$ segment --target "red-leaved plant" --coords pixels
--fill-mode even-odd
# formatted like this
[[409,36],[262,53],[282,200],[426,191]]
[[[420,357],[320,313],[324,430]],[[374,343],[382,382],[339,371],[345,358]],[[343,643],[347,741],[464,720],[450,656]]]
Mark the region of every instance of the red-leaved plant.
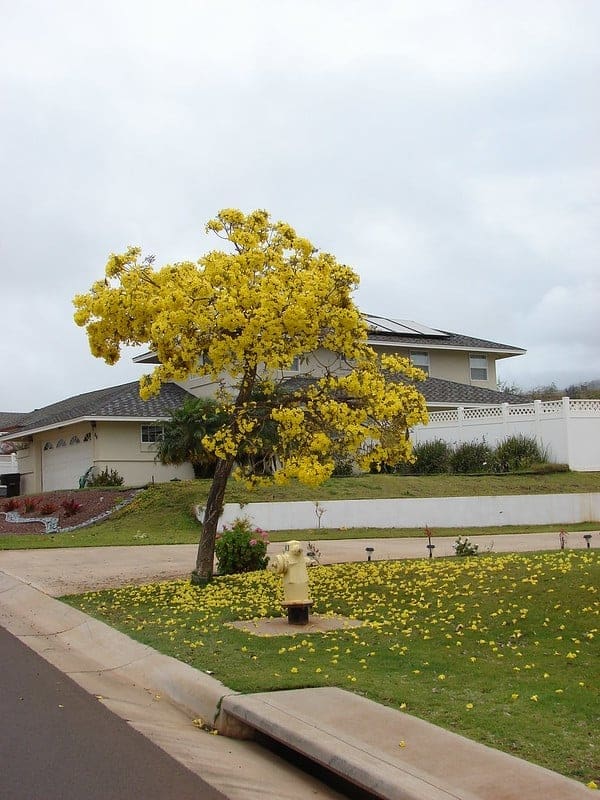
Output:
[[82,507],[82,503],[80,503],[71,497],[66,499],[62,501],[61,505],[65,513],[65,516],[70,517],[75,515]]
[[4,503],[2,507],[4,512],[17,511],[20,507],[20,501],[16,498],[8,498]]

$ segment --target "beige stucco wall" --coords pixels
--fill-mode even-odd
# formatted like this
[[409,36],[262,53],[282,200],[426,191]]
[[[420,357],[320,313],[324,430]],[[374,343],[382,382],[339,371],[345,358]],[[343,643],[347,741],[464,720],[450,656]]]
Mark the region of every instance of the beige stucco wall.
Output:
[[487,381],[472,381],[470,377],[469,351],[460,351],[428,348],[415,346],[403,348],[382,347],[374,344],[375,351],[379,353],[395,353],[409,359],[411,351],[429,353],[430,376],[442,379],[495,390],[497,386],[495,358],[492,354],[487,354],[488,377]]
[[[309,374],[316,377],[323,375],[327,370],[335,369],[340,370],[344,369],[336,355],[330,351],[319,349],[318,351],[308,354],[302,358],[298,370],[282,370],[275,374],[275,379],[288,378],[301,374]],[[173,381],[179,386],[197,397],[213,397],[218,387],[218,383],[206,376],[192,376],[184,381]],[[229,376],[224,375],[223,384],[230,389],[234,385]]]
[[193,479],[193,469],[191,464],[167,466],[155,461],[155,448],[141,443],[140,428],[141,423],[98,422],[96,429],[97,438],[95,448],[94,463],[98,471],[103,470],[107,465],[109,469],[116,469],[123,477],[126,485],[140,485],[150,482],[166,482],[176,478],[183,480]]
[[[84,473],[87,466],[95,466],[97,473],[105,468],[114,469],[123,477],[125,485],[138,486],[153,482],[166,482],[176,478],[188,480],[193,478],[193,467],[189,464],[178,466],[167,466],[154,462],[155,450],[141,443],[140,422],[98,422],[95,428],[87,422],[50,430],[33,436],[29,448],[18,452],[18,466],[21,477],[21,494],[30,494],[46,490],[42,477],[43,446],[48,441],[54,444],[61,438],[69,442],[72,436],[77,435],[83,443],[72,450],[68,447],[62,451],[67,457],[70,452],[81,461],[82,453],[86,454],[81,464],[65,482],[65,486],[51,488],[77,489],[79,476]],[[92,434],[83,451],[85,434]]]
[[[411,351],[428,351],[430,363],[430,376],[446,380],[497,390],[496,355],[487,353],[488,377],[487,381],[470,380],[469,351],[447,350],[413,346],[404,348],[382,346],[374,343],[373,348],[379,354],[397,354],[409,359]],[[340,372],[348,370],[347,365],[340,362],[337,356],[330,351],[320,349],[303,357],[299,371],[282,371],[278,377],[292,377],[299,374],[308,374],[317,377],[329,370]],[[213,396],[217,385],[209,378],[195,376],[177,384],[196,396]],[[228,381],[228,386],[233,385]]]

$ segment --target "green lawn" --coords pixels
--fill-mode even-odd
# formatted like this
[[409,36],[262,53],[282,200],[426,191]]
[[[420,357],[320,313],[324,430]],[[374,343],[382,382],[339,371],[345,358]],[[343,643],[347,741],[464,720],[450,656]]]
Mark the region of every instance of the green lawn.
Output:
[[232,620],[281,615],[280,579],[267,572],[218,578],[202,590],[182,581],[92,593],[64,600],[159,650],[213,674],[231,688],[244,692],[331,685],[356,691],[487,744],[541,764],[583,782],[600,781],[600,746],[597,736],[600,720],[599,640],[600,636],[600,556],[594,550],[527,554],[488,555],[476,557],[349,564],[313,568],[310,572],[313,613],[337,613],[365,621],[360,628],[323,634],[304,634],[282,637],[259,637],[226,626]]
[[[600,491],[600,473],[559,472],[545,475],[525,474],[467,476],[449,475],[417,476],[369,475],[347,478],[334,478],[317,488],[309,487],[293,482],[283,487],[269,486],[250,491],[238,483],[230,480],[225,501],[245,504],[251,502],[306,500],[319,501],[351,499],[412,498],[525,494],[582,493]],[[193,512],[194,506],[205,502],[209,486],[209,480],[156,484],[145,490],[128,506],[105,521],[71,533],[47,534],[24,534],[0,537],[0,549],[18,549],[55,547],[193,543],[198,541],[200,529]],[[354,529],[350,531],[306,531],[304,538],[393,537],[421,535],[421,529]],[[485,532],[494,535],[504,533],[555,530],[556,526],[521,526],[517,528],[499,527],[485,528]],[[435,536],[475,535],[483,530],[469,529],[436,529]],[[596,530],[599,522],[564,526],[566,530]],[[275,541],[289,539],[289,532],[271,532],[271,539]],[[302,536],[301,532],[295,531],[295,536]]]

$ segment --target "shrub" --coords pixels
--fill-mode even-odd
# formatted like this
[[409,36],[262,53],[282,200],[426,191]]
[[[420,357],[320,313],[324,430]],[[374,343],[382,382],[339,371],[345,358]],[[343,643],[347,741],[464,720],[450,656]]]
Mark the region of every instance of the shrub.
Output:
[[3,511],[8,512],[13,511],[17,511],[20,507],[20,501],[16,498],[10,498],[4,502],[3,507]]
[[461,443],[452,454],[450,461],[452,472],[461,474],[491,472],[493,464],[493,453],[491,449],[484,441],[480,442],[473,442]]
[[496,446],[494,453],[494,460],[495,470],[502,473],[513,472],[530,468],[535,464],[541,464],[548,461],[547,452],[540,446],[534,437],[519,434],[505,439]]
[[268,542],[268,536],[266,532],[252,527],[250,521],[246,518],[237,518],[231,527],[224,526],[222,533],[218,535],[215,545],[215,553],[218,565],[218,573],[222,575],[249,572],[264,569],[267,565],[269,560],[266,554]]
[[410,471],[417,474],[433,474],[449,472],[452,455],[452,449],[450,444],[440,439],[436,439],[429,442],[418,443],[413,449],[413,453],[415,457],[415,461]]
[[121,486],[124,482],[124,478],[114,469],[109,470],[108,465],[99,473],[89,478],[87,482],[87,486],[92,488],[101,487],[114,487]]
[[61,505],[65,513],[65,516],[69,517],[73,516],[81,509],[83,504],[76,501],[73,497],[67,498],[62,501]]
[[38,499],[36,498],[28,497],[23,500],[23,508],[26,513],[31,513],[35,511],[37,507]]
[[39,511],[42,516],[47,516],[53,514],[58,510],[58,506],[54,503],[50,502],[45,502],[40,506]]
[[453,547],[457,556],[470,556],[478,554],[478,545],[471,543],[467,536],[463,539],[460,535],[455,541]]
[[354,473],[354,464],[352,458],[334,457],[335,466],[331,477],[352,477]]

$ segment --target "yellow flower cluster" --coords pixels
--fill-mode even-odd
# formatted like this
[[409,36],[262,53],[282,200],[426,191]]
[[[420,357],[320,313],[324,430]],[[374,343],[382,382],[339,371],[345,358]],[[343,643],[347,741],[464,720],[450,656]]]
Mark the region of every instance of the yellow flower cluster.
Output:
[[246,215],[236,209],[223,209],[206,227],[226,242],[227,249],[211,251],[197,261],[177,263],[154,269],[135,246],[109,257],[103,280],[95,282],[88,293],[75,296],[75,322],[86,329],[92,354],[114,365],[123,345],[145,345],[157,354],[159,365],[140,381],[140,395],[147,400],[167,381],[183,381],[195,374],[209,377],[216,383],[223,380],[232,390],[220,398],[230,409],[229,423],[213,437],[206,437],[203,445],[224,460],[237,455],[242,445],[248,448],[254,426],[249,399],[257,381],[287,369],[294,359],[324,350],[337,355],[351,370],[343,376],[325,374],[310,388],[287,394],[270,413],[278,428],[278,462],[285,465],[279,480],[295,477],[312,485],[324,481],[333,471],[336,456],[343,454],[363,466],[410,459],[412,450],[405,434],[408,428],[427,419],[425,401],[411,382],[424,376],[405,359],[388,356],[378,357],[367,345],[367,328],[351,297],[359,282],[355,272],[301,237],[286,223],[272,221],[263,209]]

